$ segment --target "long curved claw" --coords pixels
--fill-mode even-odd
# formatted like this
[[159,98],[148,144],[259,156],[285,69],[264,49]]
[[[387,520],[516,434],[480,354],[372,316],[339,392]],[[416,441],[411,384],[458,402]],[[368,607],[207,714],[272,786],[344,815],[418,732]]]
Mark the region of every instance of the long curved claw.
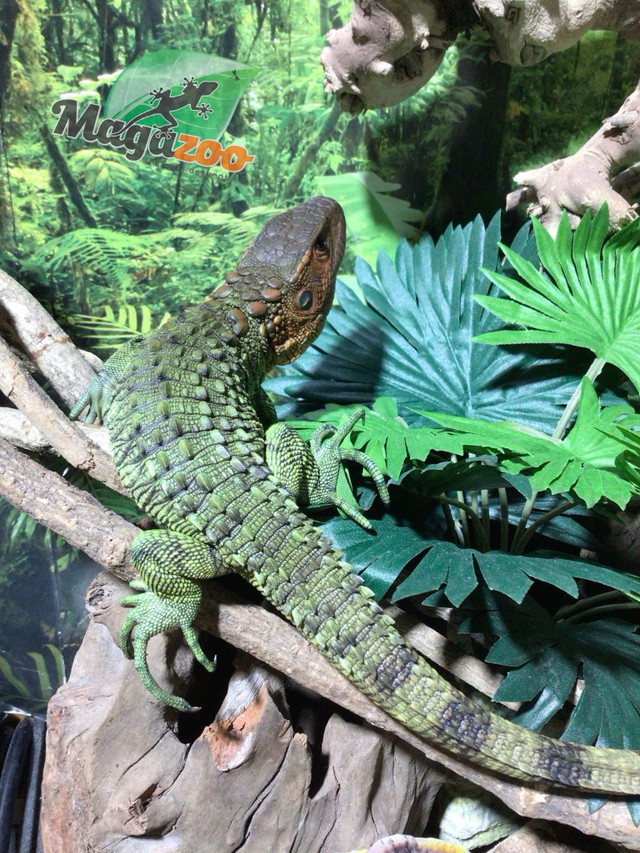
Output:
[[173,695],[162,689],[150,673],[146,657],[147,644],[154,635],[180,627],[197,660],[210,672],[214,671],[216,661],[208,659],[201,647],[197,635],[192,625],[199,602],[180,602],[179,606],[151,592],[139,578],[131,582],[132,589],[140,591],[122,598],[121,605],[132,608],[126,618],[120,631],[119,644],[122,651],[127,658],[133,658],[135,666],[143,684],[157,700],[180,711],[193,711],[197,710],[181,697]]
[[370,456],[363,452],[355,449],[345,448],[340,448],[341,459],[345,461],[352,461],[360,465],[363,469],[367,471],[373,481],[377,491],[383,503],[388,506],[390,502],[389,492],[383,475],[375,462]]

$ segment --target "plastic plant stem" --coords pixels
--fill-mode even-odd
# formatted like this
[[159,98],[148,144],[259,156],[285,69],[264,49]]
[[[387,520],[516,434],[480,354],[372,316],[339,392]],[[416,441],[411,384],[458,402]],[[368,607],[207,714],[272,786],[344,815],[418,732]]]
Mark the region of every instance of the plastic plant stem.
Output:
[[[535,490],[525,503],[514,537],[510,553],[517,554],[522,553],[524,545],[528,538],[524,540],[526,526],[539,492]],[[561,440],[578,407],[580,401],[582,382],[578,386],[567,404],[563,413],[556,426],[552,435],[552,439]],[[595,358],[585,375],[589,380],[593,383],[606,364],[605,360],[601,358]],[[542,516],[539,522],[546,520],[546,516]]]
[[563,607],[559,609],[553,619],[559,622],[569,619],[575,615],[592,608],[613,601],[620,598],[625,598],[624,594],[616,590],[606,592],[597,594],[580,600],[572,604]]
[[[476,512],[470,507],[466,503],[463,499],[459,500],[453,499],[443,494],[438,498],[442,502],[456,507],[461,510],[460,518],[464,519],[466,531],[466,543],[469,548],[471,545],[467,520],[467,515],[471,518],[474,528],[481,545],[481,550],[486,551],[490,550],[490,544],[484,529],[480,518]],[[458,494],[463,495],[460,491]]]
[[[616,612],[622,610],[640,610],[640,602],[626,602],[626,603],[603,605],[589,610],[588,612],[588,616],[600,615],[611,612]],[[584,613],[575,614],[564,620],[565,623],[572,623],[580,620],[588,611],[582,612]]]
[[521,537],[520,546],[522,551],[531,538],[538,529],[554,517],[562,514],[567,510],[578,505],[577,502],[568,500],[541,516],[528,527]]
[[506,552],[508,551],[509,537],[509,510],[507,492],[506,488],[500,486],[498,490],[501,511],[500,528],[500,550]]

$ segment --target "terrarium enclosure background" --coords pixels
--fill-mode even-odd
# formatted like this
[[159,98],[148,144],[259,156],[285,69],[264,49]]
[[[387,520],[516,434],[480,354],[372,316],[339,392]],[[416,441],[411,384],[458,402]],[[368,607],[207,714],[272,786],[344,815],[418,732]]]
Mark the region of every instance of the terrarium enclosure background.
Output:
[[[400,237],[416,238],[425,229],[436,239],[450,223],[464,224],[480,213],[487,223],[502,205],[515,173],[576,151],[637,84],[640,47],[610,33],[592,32],[577,46],[531,69],[513,69],[489,61],[489,45],[480,30],[457,41],[430,85],[401,105],[353,117],[340,113],[333,99],[324,93],[319,55],[328,29],[347,23],[351,4],[326,0],[193,0],[23,0],[0,0],[0,95],[1,99],[0,254],[2,267],[34,293],[80,344],[106,358],[116,345],[212,292],[268,217],[318,192],[336,197],[347,209],[350,238],[342,272],[351,274],[357,253],[374,262],[379,249],[392,253]],[[149,156],[132,163],[120,152],[54,137],[51,104],[69,92],[83,104],[104,99],[117,72],[145,53],[168,48],[201,51],[260,67],[221,141],[245,146],[256,159],[238,174]],[[0,507],[0,707],[42,708],[69,664],[81,633],[83,589],[95,570],[83,556],[4,502]],[[503,230],[507,243],[525,219],[524,210],[504,218]],[[103,490],[99,496],[120,512],[134,510]],[[61,174],[66,167],[74,183],[73,198]]]

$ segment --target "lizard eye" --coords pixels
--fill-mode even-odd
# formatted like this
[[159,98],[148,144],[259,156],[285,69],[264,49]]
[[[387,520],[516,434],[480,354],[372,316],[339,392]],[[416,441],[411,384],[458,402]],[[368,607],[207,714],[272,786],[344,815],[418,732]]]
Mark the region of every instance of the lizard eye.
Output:
[[305,311],[312,307],[313,301],[313,295],[312,291],[307,289],[300,292],[297,297],[298,304],[301,309]]
[[325,257],[328,252],[328,248],[325,239],[322,235],[319,235],[316,240],[313,247],[315,257]]

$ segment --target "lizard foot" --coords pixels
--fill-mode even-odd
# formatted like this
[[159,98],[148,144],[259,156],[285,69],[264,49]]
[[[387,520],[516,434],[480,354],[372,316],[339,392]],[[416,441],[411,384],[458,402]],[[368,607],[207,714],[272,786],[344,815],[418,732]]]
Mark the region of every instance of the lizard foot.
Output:
[[200,591],[198,585],[194,583],[194,593],[188,596],[182,593],[179,600],[173,601],[159,596],[150,590],[142,580],[136,578],[130,585],[137,593],[123,597],[121,605],[133,608],[127,616],[120,632],[119,645],[125,656],[133,659],[143,684],[156,699],[181,711],[197,711],[183,698],[173,695],[162,689],[151,675],[146,658],[146,651],[149,640],[157,634],[180,628],[196,659],[211,673],[215,668],[215,660],[209,660],[203,652],[193,625],[200,601]]
[[371,477],[383,504],[388,505],[390,501],[388,489],[383,476],[373,459],[365,453],[356,449],[341,446],[342,441],[347,437],[357,422],[363,418],[366,410],[360,407],[350,415],[345,415],[337,427],[327,424],[318,428],[311,437],[311,450],[320,473],[319,489],[326,493],[331,503],[341,510],[350,518],[367,530],[372,530],[372,525],[360,511],[335,492],[339,466],[346,461],[354,462],[362,467]]
[[357,463],[369,473],[383,502],[389,504],[389,494],[383,475],[371,457],[355,448],[341,447],[342,442],[365,413],[365,408],[359,408],[351,414],[344,416],[338,427],[323,425],[313,432],[309,446],[292,427],[285,423],[276,423],[267,430],[267,462],[283,483],[301,505],[312,507],[335,506],[364,528],[369,530],[373,527],[358,507],[336,492],[342,462],[349,461]]
[[101,422],[104,410],[105,392],[106,390],[104,377],[101,372],[92,382],[70,411],[69,416],[70,420],[76,420],[85,407],[89,407],[88,412],[83,419],[85,423],[92,423]]
[[109,408],[115,390],[119,387],[123,373],[127,369],[129,361],[144,335],[137,335],[124,345],[113,355],[109,358],[98,375],[94,378],[82,396],[73,407],[69,414],[69,419],[74,420],[79,417],[84,408],[88,406],[88,412],[82,420],[88,423],[104,422],[106,414]]

